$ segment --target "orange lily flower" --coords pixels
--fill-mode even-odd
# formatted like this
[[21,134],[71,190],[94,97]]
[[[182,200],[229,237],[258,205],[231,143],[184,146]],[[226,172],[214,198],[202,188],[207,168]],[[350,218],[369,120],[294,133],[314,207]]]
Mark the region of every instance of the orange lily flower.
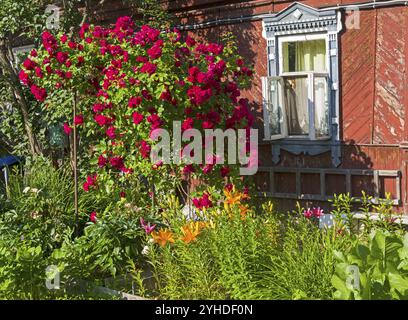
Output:
[[247,205],[239,205],[240,212],[241,216],[241,219],[245,219],[246,216],[250,210]]
[[228,205],[232,205],[239,204],[241,200],[242,197],[240,193],[238,192],[224,190],[224,193],[226,197],[226,199],[224,202],[224,204]]
[[187,244],[196,240],[198,235],[200,234],[200,223],[198,222],[193,222],[191,223],[186,225],[180,228],[183,234],[183,236],[181,239],[183,242]]
[[168,242],[170,243],[174,243],[175,241],[173,237],[173,233],[169,230],[167,229],[161,229],[157,232],[155,231],[151,233],[154,240],[154,242],[159,244],[160,246],[164,247]]

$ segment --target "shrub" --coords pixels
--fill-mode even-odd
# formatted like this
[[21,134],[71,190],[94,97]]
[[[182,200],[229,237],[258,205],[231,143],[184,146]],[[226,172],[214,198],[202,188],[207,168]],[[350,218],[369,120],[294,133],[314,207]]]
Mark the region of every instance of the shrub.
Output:
[[336,299],[364,300],[391,299],[408,299],[408,233],[403,237],[391,232],[382,230],[376,230],[371,233],[368,245],[357,243],[350,252],[335,251],[338,262],[336,266],[336,272],[332,279],[333,286],[337,289],[334,295]]

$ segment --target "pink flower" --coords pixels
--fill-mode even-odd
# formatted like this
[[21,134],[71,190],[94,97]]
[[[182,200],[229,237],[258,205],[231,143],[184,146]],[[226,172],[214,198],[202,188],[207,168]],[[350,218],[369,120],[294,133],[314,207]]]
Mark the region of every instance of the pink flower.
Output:
[[115,24],[115,28],[114,30],[115,32],[122,31],[127,31],[134,27],[134,23],[131,18],[132,17],[127,16],[123,16],[118,18]]
[[81,27],[79,33],[80,37],[83,39],[85,34],[89,29],[89,24],[84,23]]
[[115,134],[116,128],[114,126],[110,126],[106,131],[106,135],[111,139],[115,139],[116,137],[116,132]]
[[306,210],[305,210],[303,214],[305,218],[309,219],[313,217],[313,212],[310,208]]
[[71,135],[70,134],[72,130],[72,128],[66,123],[64,123],[63,126],[64,131],[67,135]]
[[208,164],[204,166],[203,170],[202,170],[204,174],[208,174],[211,173],[212,169],[213,170],[214,165],[212,164]]
[[136,107],[142,103],[142,98],[140,97],[131,97],[129,100],[128,105],[131,109],[132,108]]
[[92,176],[91,175],[87,177],[87,179],[83,184],[83,188],[85,192],[88,192],[91,186],[95,187],[96,186],[97,174],[96,174]]
[[44,31],[42,34],[42,43],[45,49],[50,53],[54,51],[57,47],[57,42],[53,35],[47,31]]
[[172,97],[170,92],[167,90],[165,91],[164,91],[161,93],[160,98],[161,100],[170,102]]
[[110,160],[110,162],[111,166],[117,169],[122,170],[124,168],[124,164],[123,159],[122,157],[112,157]]
[[190,164],[186,165],[183,169],[183,173],[185,174],[189,174],[194,172],[194,169],[192,164]]
[[200,87],[196,86],[192,86],[189,90],[188,88],[187,94],[192,104],[196,105],[200,105],[206,102],[211,98],[212,94],[212,90],[210,89],[203,89]]
[[77,59],[77,64],[76,64],[78,67],[84,64],[85,60],[86,59],[82,56],[79,56]]
[[100,126],[110,125],[112,123],[112,119],[103,115],[99,114],[98,114],[94,116],[94,119],[98,124]]
[[29,79],[28,75],[27,74],[24,70],[20,70],[19,74],[19,78],[21,82],[25,85],[28,85]]
[[186,41],[186,45],[189,47],[193,47],[196,43],[196,41],[194,39],[189,36],[187,36]]
[[228,167],[223,167],[220,169],[220,173],[222,177],[224,177],[228,176],[230,172],[230,168]]
[[62,43],[66,43],[67,39],[68,39],[67,35],[63,34],[60,38],[60,39]]
[[155,170],[159,169],[163,164],[163,161],[161,160],[152,165],[152,169]]
[[74,49],[78,46],[77,45],[75,42],[71,41],[69,41],[68,44],[69,48]]
[[224,46],[213,43],[211,43],[207,45],[207,48],[208,52],[213,53],[211,54],[217,55],[221,54],[223,51],[223,47]]
[[82,125],[84,122],[84,118],[82,114],[78,115],[76,115],[74,119],[74,124],[77,125]]
[[107,164],[108,160],[107,158],[106,158],[102,155],[101,154],[98,158],[98,166],[101,168],[105,166]]
[[151,129],[154,130],[160,128],[160,127],[163,123],[163,122],[160,117],[156,114],[153,114],[148,117],[147,116],[147,120],[151,125]]
[[324,214],[323,208],[322,210],[319,206],[318,208],[313,208],[313,216],[317,217],[315,218],[319,218],[325,215]]
[[226,184],[224,188],[226,188],[224,189],[230,192],[232,191],[234,187],[233,184],[229,183],[227,184]]
[[141,92],[143,97],[147,100],[152,100],[152,95],[150,94],[148,90],[144,89],[143,88],[142,92]]
[[40,78],[40,79],[44,77],[43,73],[40,67],[36,67],[35,70],[35,72],[36,76]]
[[203,121],[202,126],[203,129],[210,129],[214,128],[215,124],[210,121]]
[[91,213],[90,216],[90,221],[94,223],[98,222],[97,221],[97,214],[95,211]]
[[147,234],[149,234],[155,229],[156,225],[156,224],[151,225],[149,221],[149,223],[146,223],[142,217],[140,219],[140,223],[142,227],[146,233]]
[[156,71],[157,67],[156,65],[149,62],[147,62],[141,67],[140,71],[143,73],[148,73],[150,75],[154,74]]
[[191,129],[193,128],[194,120],[191,118],[186,118],[183,122],[181,127],[183,131],[187,131],[185,130]]
[[209,198],[209,195],[206,193],[205,192],[201,198],[196,198],[192,199],[194,206],[198,209],[208,208],[213,206],[212,202]]
[[64,52],[57,52],[56,56],[56,60],[61,64],[63,64],[67,61],[68,57],[68,54]]
[[43,102],[47,96],[47,93],[45,89],[43,88],[41,88],[33,84],[30,88],[32,93],[36,99],[37,100],[41,102]]
[[139,150],[143,158],[148,158],[150,154],[151,148],[151,147],[146,141],[142,140],[140,143]]
[[132,115],[133,121],[135,125],[137,125],[143,121],[144,116],[141,114],[137,112],[133,112]]
[[156,43],[151,48],[147,50],[147,53],[152,60],[158,59],[162,54],[162,52],[161,45]]
[[23,62],[24,69],[25,68],[27,70],[34,70],[34,69],[37,65],[37,63],[28,58]]

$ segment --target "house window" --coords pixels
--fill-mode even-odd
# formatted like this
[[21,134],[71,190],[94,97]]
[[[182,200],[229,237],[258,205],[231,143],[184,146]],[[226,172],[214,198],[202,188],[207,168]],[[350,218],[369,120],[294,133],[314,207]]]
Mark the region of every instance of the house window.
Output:
[[263,82],[267,121],[266,130],[267,139],[273,140],[286,138],[316,140],[330,138],[330,115],[328,82],[329,76],[328,71],[327,36],[323,35],[299,35],[278,37],[279,70],[278,76],[264,78]]

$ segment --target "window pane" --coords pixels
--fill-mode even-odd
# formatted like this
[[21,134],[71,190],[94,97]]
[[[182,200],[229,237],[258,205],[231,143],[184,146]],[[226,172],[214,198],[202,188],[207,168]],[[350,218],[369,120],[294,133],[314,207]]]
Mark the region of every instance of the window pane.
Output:
[[277,79],[270,79],[269,86],[270,90],[269,91],[270,96],[269,99],[269,118],[270,134],[273,136],[282,134],[282,129],[281,127],[282,115],[281,82]]
[[329,136],[329,119],[328,96],[328,90],[327,79],[324,77],[315,77],[314,84],[315,113],[315,119],[316,137],[322,137]]
[[288,126],[288,135],[309,135],[309,124],[308,101],[308,78],[305,76],[298,77],[284,77],[284,96],[286,111]]
[[283,72],[304,72],[309,71],[322,72],[326,72],[326,42],[323,38],[319,40],[314,40],[290,42],[286,42],[282,43],[283,65]]

